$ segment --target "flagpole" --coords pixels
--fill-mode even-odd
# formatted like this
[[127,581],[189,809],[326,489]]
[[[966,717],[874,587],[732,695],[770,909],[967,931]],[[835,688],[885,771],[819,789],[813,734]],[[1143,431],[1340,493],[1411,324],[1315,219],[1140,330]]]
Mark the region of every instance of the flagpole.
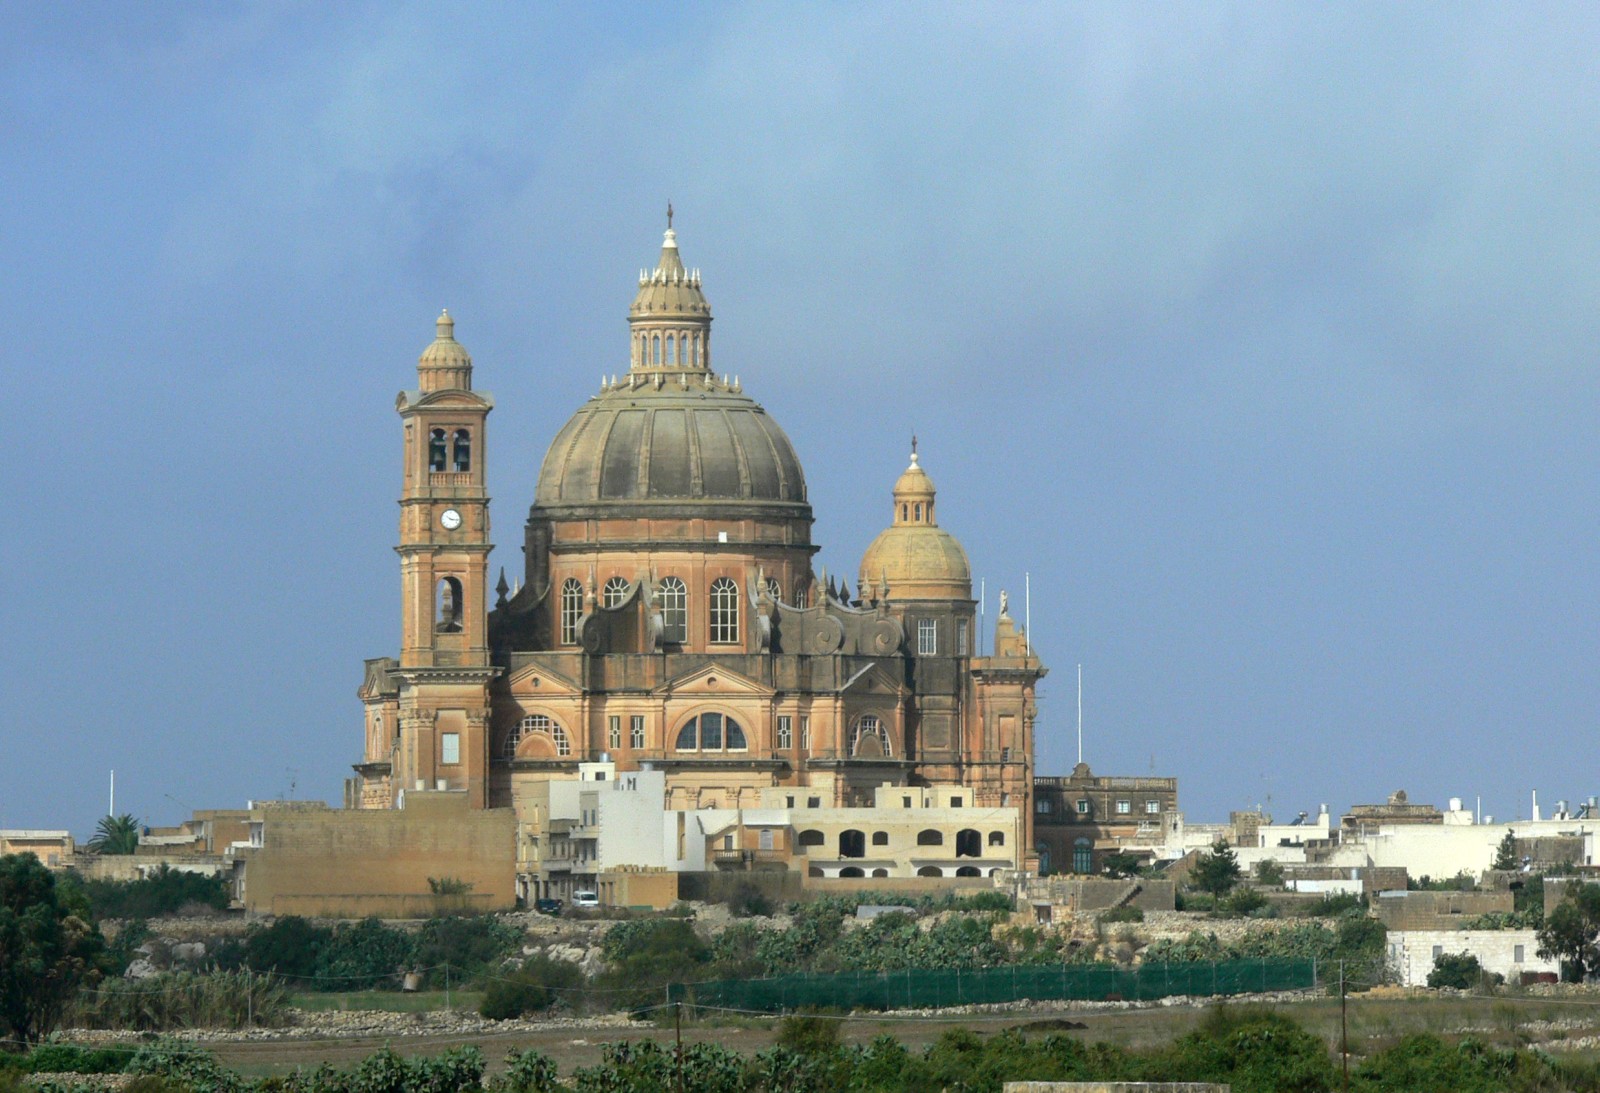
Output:
[[1082,666],[1080,662],[1077,666],[1077,733],[1078,755],[1077,762],[1082,765],[1083,759],[1083,744],[1082,695]]

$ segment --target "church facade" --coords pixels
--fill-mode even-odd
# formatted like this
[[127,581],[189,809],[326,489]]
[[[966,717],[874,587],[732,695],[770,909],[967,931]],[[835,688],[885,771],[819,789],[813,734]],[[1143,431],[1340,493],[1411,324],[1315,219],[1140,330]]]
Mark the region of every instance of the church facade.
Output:
[[418,386],[398,396],[404,461],[400,501],[402,637],[399,655],[368,660],[362,686],[364,755],[346,789],[351,808],[402,808],[407,790],[463,791],[470,807],[531,809],[541,782],[578,777],[578,764],[609,760],[618,772],[648,768],[665,773],[665,809],[755,808],[772,787],[794,786],[836,808],[871,806],[879,786],[970,786],[973,807],[1016,808],[1023,822],[1024,865],[1031,866],[1036,688],[1046,671],[1002,602],[990,653],[978,656],[977,610],[966,551],[936,520],[937,493],[916,452],[885,498],[889,519],[849,583],[813,569],[812,516],[801,461],[781,427],[739,384],[713,370],[711,314],[698,271],[684,266],[670,224],[656,268],[642,272],[629,314],[628,369],[580,406],[549,447],[522,533],[522,573],[514,592],[503,571],[491,590],[486,425],[494,400],[473,387],[473,364],[446,313],[418,363]]

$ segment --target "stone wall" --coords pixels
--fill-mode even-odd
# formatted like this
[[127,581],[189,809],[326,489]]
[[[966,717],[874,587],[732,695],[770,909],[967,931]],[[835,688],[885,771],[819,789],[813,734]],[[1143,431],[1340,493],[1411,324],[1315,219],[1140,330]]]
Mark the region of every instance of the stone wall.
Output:
[[[269,811],[264,814],[263,846],[244,852],[245,871],[241,898],[251,913],[338,917],[425,917],[454,910],[499,911],[515,907],[515,817],[510,809],[469,809],[465,793],[408,792],[403,810],[363,810]],[[468,886],[465,894],[435,896],[428,879],[451,878]]]

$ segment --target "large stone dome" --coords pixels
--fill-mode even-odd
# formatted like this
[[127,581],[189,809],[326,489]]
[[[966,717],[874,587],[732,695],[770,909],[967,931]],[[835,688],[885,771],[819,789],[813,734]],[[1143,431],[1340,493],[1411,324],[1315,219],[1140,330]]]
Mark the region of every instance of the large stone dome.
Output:
[[706,375],[673,375],[658,387],[654,380],[632,374],[618,384],[593,398],[574,415],[556,437],[545,458],[537,485],[536,504],[546,509],[611,502],[649,503],[695,501],[806,503],[806,488],[800,462],[785,433],[760,405],[737,388]]
[[684,267],[669,219],[657,268],[640,272],[638,292],[630,309],[630,369],[620,379],[613,377],[564,425],[544,457],[534,505],[554,516],[683,516],[738,512],[810,520],[801,463],[785,433],[758,403],[743,393],[740,383],[711,371],[711,309],[701,289],[700,271]]

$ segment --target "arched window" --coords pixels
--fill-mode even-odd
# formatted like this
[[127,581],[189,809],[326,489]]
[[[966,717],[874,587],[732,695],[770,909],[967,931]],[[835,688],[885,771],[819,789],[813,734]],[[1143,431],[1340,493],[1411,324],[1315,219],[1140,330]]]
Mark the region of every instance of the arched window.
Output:
[[914,506],[914,520],[920,522],[922,518],[923,507],[921,503],[916,503]]
[[441,428],[435,428],[430,431],[428,454],[428,467],[431,472],[442,472],[446,470],[447,463],[446,440],[446,431]]
[[808,596],[807,580],[803,578],[796,582],[793,603],[796,607],[803,608],[807,608],[809,603]]
[[546,715],[535,714],[524,717],[508,734],[503,753],[506,759],[514,758],[520,744],[527,738],[536,736],[547,740],[550,747],[557,756],[565,757],[571,755],[571,743],[565,728]]
[[857,722],[852,744],[851,754],[856,757],[873,758],[892,757],[892,752],[887,731],[878,717],[871,715],[864,715]]
[[717,712],[706,712],[692,718],[681,727],[676,740],[675,749],[682,751],[696,750],[705,751],[742,751],[748,748],[746,735],[740,724],[733,719]]
[[957,877],[978,877],[982,875],[978,868],[969,866],[964,866],[957,869],[956,874]]
[[957,833],[955,849],[957,857],[974,857],[981,856],[982,850],[982,837],[979,831],[971,829],[962,829]]
[[675,335],[671,333],[667,333],[665,343],[665,362],[669,365],[675,365],[678,363],[677,356],[677,344]]
[[675,576],[666,576],[660,583],[659,593],[664,626],[664,637],[667,642],[682,644],[687,641],[687,602],[686,587],[683,581]]
[[769,577],[764,580],[765,588],[770,598],[775,602],[781,602],[781,586],[775,578]]
[[453,460],[454,470],[458,472],[467,472],[471,470],[471,442],[469,430],[462,428],[455,431],[453,438]]
[[825,837],[823,832],[819,830],[806,830],[799,833],[798,846],[803,847],[822,846],[825,842]]
[[878,831],[872,834],[871,839],[872,846],[887,846],[889,842],[888,832]]
[[887,878],[889,874],[887,869],[883,868],[874,868],[870,875],[874,878]]
[[901,503],[901,520],[904,522],[909,520],[909,506],[905,503]]
[[577,635],[578,623],[582,613],[583,601],[582,585],[577,579],[568,577],[563,583],[560,604],[560,632],[561,644],[572,645],[577,643]]
[[630,588],[630,582],[620,576],[611,576],[606,582],[603,588],[603,605],[609,608],[618,606],[623,602]]
[[439,633],[460,633],[463,625],[463,599],[461,582],[455,577],[445,577],[438,580],[437,587],[435,618],[435,630]]
[[844,858],[860,858],[865,856],[866,841],[864,833],[860,830],[848,829],[839,834],[839,857]]
[[697,367],[703,365],[703,357],[702,336],[699,334],[695,334],[693,339],[694,359],[694,363]]
[[652,335],[651,341],[652,353],[652,363],[659,366],[662,362],[662,347],[660,334]]
[[1051,875],[1051,856],[1049,846],[1042,843],[1035,847],[1039,860],[1039,876],[1047,876]]
[[1073,856],[1073,872],[1081,874],[1093,873],[1092,842],[1089,838],[1079,838],[1074,841]]
[[988,836],[988,845],[993,846],[1005,846],[1005,833],[1002,831],[991,831]]
[[861,878],[865,876],[864,872],[860,867],[849,866],[841,869],[838,875],[841,878]]
[[736,643],[739,639],[739,611],[737,587],[732,579],[721,576],[713,582],[710,589],[710,642],[715,643]]
[[917,834],[917,846],[942,846],[944,842],[943,833],[935,829],[924,829]]
[[918,869],[917,876],[922,877],[939,877],[943,876],[942,868],[935,866],[925,866]]

